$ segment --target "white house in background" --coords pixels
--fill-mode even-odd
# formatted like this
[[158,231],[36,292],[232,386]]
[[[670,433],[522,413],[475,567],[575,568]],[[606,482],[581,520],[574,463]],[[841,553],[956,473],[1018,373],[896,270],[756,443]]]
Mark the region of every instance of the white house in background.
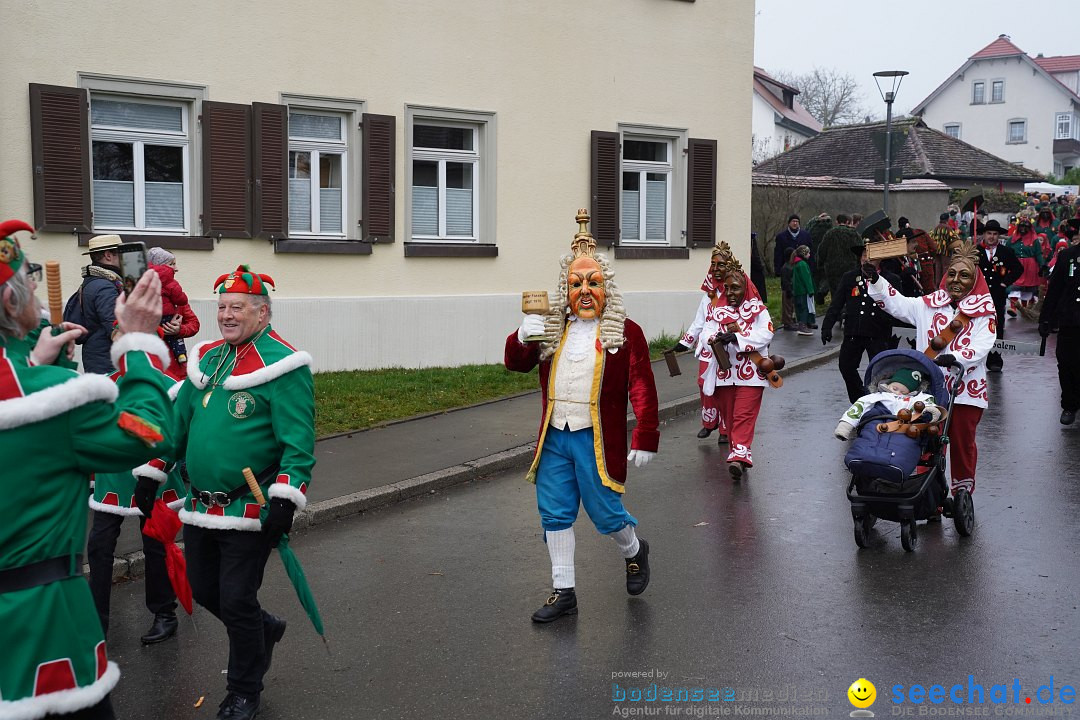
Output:
[[753,159],[755,163],[768,159],[795,146],[816,135],[822,130],[822,125],[794,98],[800,91],[773,78],[761,68],[755,66],[753,87],[752,134]]
[[[746,89],[753,63],[753,4],[740,0],[697,2],[634,0],[511,2],[504,0],[433,0],[301,3],[290,0],[263,0],[258,4],[197,0],[150,7],[140,0],[94,4],[3,3],[4,20],[35,41],[5,59],[0,79],[0,190],[4,216],[34,221],[38,239],[29,243],[30,258],[60,260],[65,296],[77,289],[88,237],[106,232],[176,251],[183,285],[204,328],[191,342],[216,336],[214,280],[244,262],[275,279],[274,325],[287,340],[311,352],[319,370],[502,362],[505,337],[520,322],[521,291],[554,288],[582,207],[592,212],[591,231],[613,260],[628,312],[652,336],[677,333],[698,306],[700,281],[722,217],[725,238],[748,263],[751,167],[744,149],[752,105]],[[618,39],[581,62],[593,28]],[[118,28],[139,42],[86,43],[84,38],[115,36]],[[679,40],[645,58],[658,35]],[[237,28],[253,29],[259,42],[237,42]],[[333,21],[311,24],[319,6]]]
[[1012,43],[1008,35],[1003,34],[970,58],[912,111],[928,125],[1007,160],[1041,172],[1060,176],[1080,163],[1080,55],[1045,57],[1040,54],[1033,58]]

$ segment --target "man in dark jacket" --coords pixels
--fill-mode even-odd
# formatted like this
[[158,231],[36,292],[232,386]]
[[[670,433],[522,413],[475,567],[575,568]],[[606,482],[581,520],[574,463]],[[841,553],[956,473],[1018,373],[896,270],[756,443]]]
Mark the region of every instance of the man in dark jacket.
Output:
[[[800,217],[796,214],[791,214],[788,219],[788,224],[787,228],[778,233],[775,239],[773,272],[779,278],[783,268],[792,251],[800,245],[811,245],[812,239],[808,231],[800,228]],[[790,292],[782,292],[782,321],[784,330],[794,330],[796,322],[794,308],[794,299]]]
[[[821,338],[824,345],[832,341],[832,327],[844,313],[844,335],[839,354],[838,365],[846,386],[849,401],[853,403],[867,392],[859,372],[859,365],[864,352],[870,361],[879,353],[890,348],[893,323],[893,318],[879,308],[867,293],[865,280],[860,269],[851,269],[843,275],[821,325]],[[860,266],[867,261],[865,247],[859,238],[848,250]],[[892,285],[900,285],[897,277],[888,273],[882,273]]]
[[[1023,274],[1023,267],[1013,251],[999,243],[1002,228],[996,219],[990,219],[983,227],[980,256],[980,268],[986,281],[997,312],[997,323],[996,334],[998,339],[1002,339],[1004,335],[1008,288]],[[989,372],[1000,372],[1003,366],[1003,360],[999,352],[991,351],[987,357],[986,365]]]
[[1055,324],[1059,329],[1056,352],[1061,393],[1061,408],[1060,424],[1072,425],[1080,406],[1080,245],[1077,241],[1080,219],[1068,219],[1069,227],[1066,234],[1072,244],[1058,254],[1050,279],[1039,320],[1039,333],[1044,338],[1048,337]]
[[91,238],[88,245],[91,264],[83,268],[83,281],[78,291],[70,297],[64,311],[64,320],[82,325],[89,331],[79,342],[82,346],[82,364],[85,372],[108,375],[115,371],[110,357],[116,300],[123,287],[120,272],[119,246],[124,242],[119,235],[104,235]]

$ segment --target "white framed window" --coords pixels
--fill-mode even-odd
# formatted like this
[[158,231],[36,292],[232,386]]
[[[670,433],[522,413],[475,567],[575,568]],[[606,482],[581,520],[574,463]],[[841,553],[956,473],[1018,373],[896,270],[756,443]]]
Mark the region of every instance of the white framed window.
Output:
[[1066,171],[1064,170],[1064,166],[1062,162],[1055,161],[1054,166],[1054,172],[1053,170],[1055,176],[1060,177],[1064,175]]
[[289,237],[307,235],[345,239],[347,232],[346,212],[348,192],[348,151],[346,119],[343,115],[290,107],[288,117],[289,139],[288,174],[289,198]]
[[621,143],[620,244],[644,246],[680,246],[685,244],[685,151],[687,147],[687,134],[685,130],[620,124]]
[[198,160],[201,149],[197,121],[206,92],[205,86],[80,72],[78,86],[88,91],[90,100],[91,170],[91,191],[94,231],[167,235],[192,235],[201,232],[198,224],[201,177]]
[[409,154],[406,164],[409,191],[407,202],[408,237],[414,242],[495,243],[495,114],[491,113],[408,106],[406,122]]
[[991,81],[991,94],[990,103],[1000,103],[1004,102],[1004,87],[1005,81],[1001,79]]
[[355,239],[358,233],[357,220],[360,214],[360,177],[361,167],[359,125],[366,104],[361,100],[281,93],[281,104],[288,106],[288,218],[289,238]]
[[1008,121],[1007,128],[1008,126],[1007,143],[1012,144],[1019,144],[1026,143],[1026,119],[1013,119]]
[[1074,137],[1073,132],[1073,117],[1072,113],[1057,113],[1055,125],[1056,126],[1055,139],[1071,139]]
[[972,85],[972,104],[985,104],[985,81],[974,81]]
[[91,93],[90,104],[93,216],[95,230],[187,233],[190,213],[190,109],[185,103]]
[[960,139],[961,135],[961,127],[960,123],[946,123],[943,128],[946,135],[953,138]]

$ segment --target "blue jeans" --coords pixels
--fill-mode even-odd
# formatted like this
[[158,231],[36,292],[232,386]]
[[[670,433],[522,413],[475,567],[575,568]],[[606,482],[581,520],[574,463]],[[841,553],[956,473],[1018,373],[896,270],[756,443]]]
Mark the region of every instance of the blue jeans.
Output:
[[599,534],[608,534],[619,531],[627,525],[637,525],[637,520],[623,508],[621,494],[603,485],[597,467],[594,448],[594,432],[592,428],[575,431],[564,430],[548,427],[537,471],[536,481],[537,501],[543,529],[553,531],[571,528],[577,517],[579,505],[583,505]]

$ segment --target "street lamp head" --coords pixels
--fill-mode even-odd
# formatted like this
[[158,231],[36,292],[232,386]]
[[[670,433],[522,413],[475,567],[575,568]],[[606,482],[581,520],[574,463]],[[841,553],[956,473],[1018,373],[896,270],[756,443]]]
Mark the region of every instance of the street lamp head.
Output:
[[887,103],[891,103],[894,99],[904,76],[908,75],[909,71],[899,70],[886,70],[873,73],[876,84],[883,99]]

